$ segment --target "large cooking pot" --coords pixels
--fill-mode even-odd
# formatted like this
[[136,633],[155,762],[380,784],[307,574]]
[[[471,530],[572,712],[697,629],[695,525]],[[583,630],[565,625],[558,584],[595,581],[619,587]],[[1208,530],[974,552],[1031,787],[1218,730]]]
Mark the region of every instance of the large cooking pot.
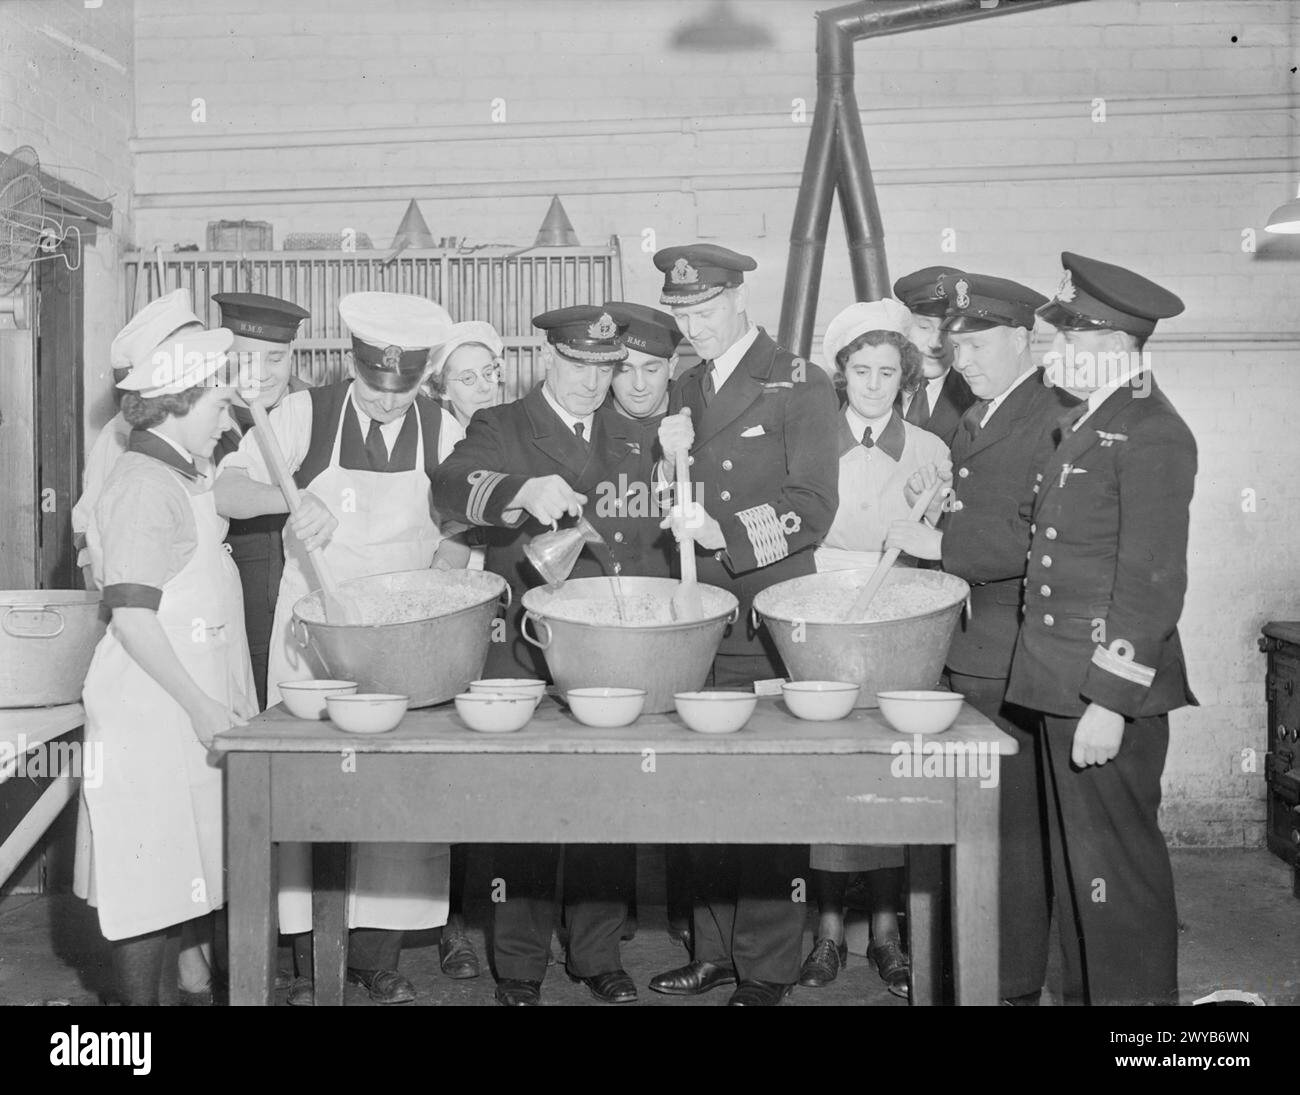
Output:
[[851,603],[872,575],[872,569],[833,571],[795,578],[764,589],[754,598],[753,613],[765,622],[792,680],[829,680],[851,682],[861,685],[856,707],[877,707],[877,691],[934,688],[940,679],[946,656],[969,586],[959,578],[939,571],[894,567],[877,594],[876,607],[881,607],[881,598],[895,602],[912,591],[919,610],[903,618],[864,623],[814,622],[827,616],[796,609],[797,599],[822,594],[842,612]]
[[[291,627],[296,642],[318,662],[329,678],[356,681],[363,692],[385,692],[409,695],[412,709],[444,702],[467,689],[468,683],[481,677],[488,653],[492,623],[503,597],[509,604],[509,587],[502,576],[482,571],[446,571],[425,569],[379,575],[340,583],[340,592],[354,601],[364,622],[356,625],[325,623],[320,593],[309,594],[295,602]],[[383,622],[412,614],[404,609],[404,600],[432,614],[399,622]],[[451,610],[439,613],[439,599]]]
[[[644,688],[647,692],[643,713],[660,713],[674,710],[674,692],[698,690],[704,685],[727,625],[735,622],[739,601],[727,591],[708,585],[699,585],[704,607],[703,619],[685,623],[666,622],[641,625],[565,618],[565,603],[599,601],[612,608],[614,602],[609,578],[572,579],[555,591],[540,587],[527,591],[520,600],[526,611],[520,627],[525,640],[542,649],[553,679],[561,691],[581,687],[611,686]],[[619,583],[629,606],[652,598],[661,602],[666,616],[672,594],[679,582],[667,578],[625,577]]]
[[51,590],[0,591],[0,708],[50,706],[80,702],[84,682],[95,649],[107,626],[100,617],[101,593],[95,592]]

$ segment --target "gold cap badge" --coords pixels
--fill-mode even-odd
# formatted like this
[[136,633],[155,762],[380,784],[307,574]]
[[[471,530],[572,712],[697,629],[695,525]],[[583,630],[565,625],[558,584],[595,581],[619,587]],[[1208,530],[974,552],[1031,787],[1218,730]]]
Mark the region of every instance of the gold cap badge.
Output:
[[675,284],[693,284],[698,281],[698,271],[682,256],[676,260],[670,273],[670,279]]
[[588,327],[588,334],[591,339],[611,339],[617,335],[617,325],[608,313],[602,313],[599,319]]
[[1056,291],[1056,299],[1062,302],[1067,303],[1074,301],[1077,295],[1077,290],[1072,281],[1072,272],[1067,269]]
[[395,345],[390,345],[384,349],[382,357],[382,364],[384,368],[397,370],[400,367],[402,352],[401,348]]
[[956,304],[958,308],[966,308],[970,305],[969,288],[969,283],[964,279],[960,279],[954,286],[956,294]]

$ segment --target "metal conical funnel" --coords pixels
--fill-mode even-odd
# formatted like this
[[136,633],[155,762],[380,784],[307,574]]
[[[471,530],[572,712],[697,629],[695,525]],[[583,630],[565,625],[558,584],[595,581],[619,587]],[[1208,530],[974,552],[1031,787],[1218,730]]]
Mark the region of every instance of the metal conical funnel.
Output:
[[392,248],[432,248],[436,246],[430,230],[415,199],[411,199],[393,240]]
[[554,196],[538,233],[534,246],[541,247],[549,246],[570,247],[581,246],[576,233],[558,196]]

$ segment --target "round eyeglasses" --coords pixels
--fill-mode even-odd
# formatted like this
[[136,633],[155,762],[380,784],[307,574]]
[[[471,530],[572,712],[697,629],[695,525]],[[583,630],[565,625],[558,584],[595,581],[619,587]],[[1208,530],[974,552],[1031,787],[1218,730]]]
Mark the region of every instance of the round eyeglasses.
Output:
[[491,384],[497,384],[501,379],[503,370],[499,363],[495,363],[479,371],[468,370],[456,375],[453,379],[467,386],[475,386],[481,378]]

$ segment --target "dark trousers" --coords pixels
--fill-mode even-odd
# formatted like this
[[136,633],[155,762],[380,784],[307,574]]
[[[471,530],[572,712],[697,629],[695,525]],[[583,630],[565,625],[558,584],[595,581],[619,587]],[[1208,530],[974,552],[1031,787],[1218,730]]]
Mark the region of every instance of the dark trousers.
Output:
[[[700,845],[691,848],[696,905],[694,919],[694,959],[735,968],[740,980],[760,980],[789,984],[798,980],[806,902],[793,900],[797,878],[806,881],[809,875],[807,845]],[[765,655],[719,655],[715,659],[710,682],[714,688],[750,690],[755,680],[782,676],[781,667]]]
[[241,580],[245,625],[259,708],[266,708],[268,659],[275,610],[283,567],[283,544],[279,532],[251,532],[230,535],[227,540]]
[[[626,845],[588,845],[564,845],[563,914],[568,933],[568,971],[576,977],[589,977],[621,968],[620,943],[635,878],[635,846]],[[556,879],[561,845],[498,845],[494,850],[494,875],[504,883],[504,900],[493,902],[492,953],[497,979],[543,981],[546,972],[551,938],[561,912],[556,896]]]
[[[403,931],[367,928],[355,928],[348,932],[348,957],[347,964],[349,968],[368,972],[397,969],[404,935]],[[297,974],[310,977],[312,969],[312,932],[304,932],[293,936],[293,947]]]
[[1167,848],[1157,822],[1161,778],[1168,746],[1168,717],[1164,715],[1127,721],[1119,754],[1106,764],[1077,770],[1071,763],[1071,750],[1078,719],[1045,715],[1043,745],[1053,882],[1064,969],[1064,992],[1067,1003],[1110,1004],[1172,1004],[1177,1002],[1177,915],[1172,874]]
[[1049,847],[1043,793],[1042,759],[1038,739],[1039,714],[1004,701],[1007,679],[974,677],[949,671],[944,676],[950,688],[962,694],[968,703],[1018,742],[1019,753],[999,757],[1000,833],[999,858],[999,993],[1002,998],[1017,997],[1041,991],[1045,981],[1051,908]]

